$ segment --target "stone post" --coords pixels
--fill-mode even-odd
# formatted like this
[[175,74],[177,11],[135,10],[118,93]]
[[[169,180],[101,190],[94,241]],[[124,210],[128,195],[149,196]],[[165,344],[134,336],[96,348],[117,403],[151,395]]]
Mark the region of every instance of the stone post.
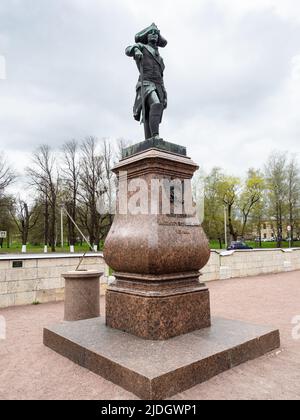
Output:
[[103,274],[103,272],[91,270],[87,271],[71,271],[61,276],[65,279],[65,308],[64,317],[65,321],[74,321],[95,318],[100,316],[100,278]]

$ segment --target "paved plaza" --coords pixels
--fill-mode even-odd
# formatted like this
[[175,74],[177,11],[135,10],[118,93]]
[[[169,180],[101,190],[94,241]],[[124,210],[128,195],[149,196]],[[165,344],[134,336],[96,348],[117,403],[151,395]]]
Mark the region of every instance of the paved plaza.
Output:
[[[237,319],[257,324],[274,326],[280,329],[282,346],[280,350],[235,368],[187,391],[173,397],[173,399],[195,399],[199,400],[220,399],[300,399],[300,341],[292,338],[292,319],[300,313],[300,271],[295,271],[280,274],[212,282],[208,284],[210,289],[212,315],[233,319]],[[7,339],[0,341],[0,399],[97,399],[101,400],[136,399],[134,395],[71,362],[43,346],[42,341],[43,328],[59,322],[63,317],[63,303],[53,303],[41,305],[17,307],[0,310],[0,316],[5,317],[7,325]],[[101,311],[104,315],[105,299],[101,299]]]

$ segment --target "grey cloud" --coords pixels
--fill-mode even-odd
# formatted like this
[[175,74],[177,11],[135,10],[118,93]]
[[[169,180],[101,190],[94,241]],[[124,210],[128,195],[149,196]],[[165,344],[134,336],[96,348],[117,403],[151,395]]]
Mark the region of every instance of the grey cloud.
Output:
[[[45,141],[57,147],[67,139],[92,134],[102,137],[124,137],[139,141],[143,131],[132,118],[132,109],[137,72],[134,62],[123,55],[125,47],[133,41],[134,33],[153,21],[157,21],[170,43],[162,53],[166,62],[166,83],[169,94],[169,106],[161,132],[167,140],[187,144],[190,154],[208,167],[218,164],[230,168],[260,165],[270,149],[269,138],[275,149],[281,147],[277,131],[272,124],[273,103],[270,98],[286,94],[284,86],[290,75],[292,57],[300,53],[298,42],[300,35],[300,25],[266,9],[245,13],[238,19],[221,9],[217,1],[189,2],[190,10],[184,10],[179,2],[174,2],[174,9],[166,10],[170,2],[161,2],[161,9],[152,16],[147,11],[150,4],[143,0],[139,1],[140,14],[134,10],[132,1],[58,0],[2,0],[0,7],[0,52],[6,56],[8,80],[0,84],[0,149],[29,151]],[[296,138],[297,126],[294,122],[287,132],[289,147],[300,150]],[[249,146],[245,147],[246,141],[258,148],[255,154],[249,153]],[[282,118],[288,119],[289,110],[283,110]],[[213,144],[213,148],[207,148],[206,144]]]

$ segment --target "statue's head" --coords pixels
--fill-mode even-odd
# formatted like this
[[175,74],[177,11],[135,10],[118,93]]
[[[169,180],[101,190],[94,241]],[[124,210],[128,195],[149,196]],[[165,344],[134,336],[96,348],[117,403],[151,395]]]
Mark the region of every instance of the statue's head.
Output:
[[141,43],[145,44],[154,43],[159,47],[165,47],[167,44],[167,39],[163,38],[158,28],[155,24],[156,23],[152,23],[152,25],[141,31],[135,36],[135,42],[137,43]]
[[153,31],[150,31],[147,38],[148,44],[153,44],[157,45],[159,40],[159,31],[155,29],[151,30]]

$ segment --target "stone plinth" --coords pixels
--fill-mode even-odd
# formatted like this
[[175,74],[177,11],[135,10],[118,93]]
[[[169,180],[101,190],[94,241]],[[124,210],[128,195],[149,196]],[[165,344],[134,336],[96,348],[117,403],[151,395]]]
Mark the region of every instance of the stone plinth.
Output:
[[142,399],[164,399],[186,390],[242,363],[254,359],[274,350],[280,346],[279,331],[268,327],[257,326],[243,322],[221,319],[212,319],[212,327],[200,330],[164,341],[149,341],[121,331],[107,327],[103,318],[60,324],[52,328],[44,330],[44,344],[63,356],[135,394]]
[[[181,213],[175,206],[175,199],[169,198],[169,213],[164,211],[166,186],[165,182],[179,183],[180,188],[184,182],[184,192],[191,190],[191,180],[198,167],[192,160],[183,154],[151,148],[121,160],[114,170],[119,179],[119,201],[115,218],[105,243],[104,256],[107,264],[115,270],[116,282],[108,288],[106,312],[108,326],[129,332],[143,338],[162,340],[210,326],[210,315],[209,294],[206,286],[199,281],[200,271],[208,261],[210,256],[209,244],[191,202],[189,208],[185,194],[181,200]],[[136,191],[148,194],[146,206],[141,204],[141,211],[137,214],[132,214],[130,203]],[[174,145],[167,150],[180,150],[178,146]],[[159,194],[155,195],[155,185],[158,186]]]
[[199,272],[194,272],[194,279],[190,273],[190,278],[183,278],[178,274],[178,278],[165,276],[140,276],[137,282],[136,277],[116,272],[117,280],[109,289],[106,296],[106,323],[111,327],[126,331],[143,338],[154,340],[162,340],[206,327],[211,326],[209,292],[207,287],[199,282]]
[[81,271],[71,271],[62,275],[65,280],[65,298],[64,317],[65,321],[75,321],[100,317],[100,278],[103,274],[103,272],[92,270],[87,271],[83,270]]

